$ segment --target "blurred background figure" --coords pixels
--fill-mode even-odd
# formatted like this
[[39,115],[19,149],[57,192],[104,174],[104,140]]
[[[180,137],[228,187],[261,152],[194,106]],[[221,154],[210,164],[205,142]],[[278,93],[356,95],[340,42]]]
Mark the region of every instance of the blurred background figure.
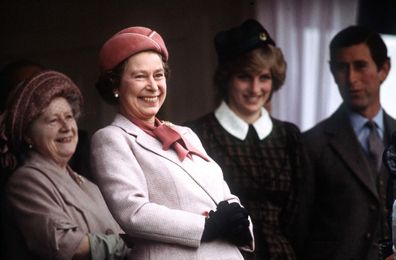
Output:
[[[21,59],[9,63],[4,66],[0,71],[0,122],[2,121],[4,116],[4,112],[6,108],[7,99],[10,94],[16,87],[20,82],[28,78],[34,74],[44,69],[42,65],[35,62],[29,60]],[[2,168],[0,163],[1,170],[0,179],[0,207],[2,212],[4,213],[4,197],[3,199],[4,186],[8,177],[12,171],[8,168]],[[4,242],[4,237],[3,224],[0,227],[0,251],[3,252]],[[0,221],[3,221],[4,214],[0,214]],[[0,137],[0,144],[3,148],[3,143]]]
[[7,64],[1,69],[0,74],[0,112],[3,113],[5,109],[8,96],[15,88],[19,83],[28,78],[34,74],[44,69],[44,66],[38,63],[28,60],[22,59],[11,62]]
[[129,250],[119,235],[122,231],[111,215],[97,186],[74,171],[68,163],[75,151],[78,140],[78,135],[76,119],[79,117],[83,101],[79,88],[64,74],[58,72],[45,70],[39,72],[19,85],[10,97],[1,128],[2,143],[0,156],[3,169],[16,169],[9,178],[6,185],[5,226],[5,259],[123,259]]
[[243,256],[248,259],[297,259],[292,243],[293,235],[291,230],[296,211],[301,169],[302,151],[300,141],[300,131],[295,125],[272,118],[265,106],[270,107],[271,98],[274,92],[280,89],[285,80],[286,70],[286,64],[281,49],[276,47],[275,43],[263,26],[254,20],[247,20],[239,26],[217,33],[215,40],[215,45],[218,56],[218,64],[214,77],[214,82],[218,91],[218,101],[219,105],[215,111],[187,124],[198,134],[207,152],[223,169],[225,179],[233,193],[237,195],[248,210],[254,224],[254,233],[256,241],[256,249],[254,254],[247,253]]
[[[383,162],[386,168],[389,170],[390,174],[390,178],[394,179],[393,180],[393,183],[392,188],[393,194],[396,194],[396,180],[395,182],[396,174],[396,132],[393,132],[391,141],[387,148],[385,150],[383,154]],[[395,256],[396,250],[396,202],[394,199],[392,209],[392,213],[390,217],[391,228],[392,234],[392,248],[387,248],[388,251],[383,255],[390,255],[389,260],[393,260],[396,255]]]
[[219,166],[205,152],[198,137],[188,128],[161,121],[156,117],[165,100],[167,94],[168,62],[168,51],[162,38],[157,32],[145,27],[128,27],[117,33],[104,43],[100,53],[100,66],[101,74],[96,86],[102,98],[109,103],[117,105],[118,113],[111,124],[99,130],[93,135],[91,148],[93,172],[96,180],[112,213],[126,233],[133,238],[136,244],[132,254],[137,259],[243,259],[238,247],[251,251],[255,248],[247,211],[239,203],[239,199],[231,193],[223,178],[223,174]]

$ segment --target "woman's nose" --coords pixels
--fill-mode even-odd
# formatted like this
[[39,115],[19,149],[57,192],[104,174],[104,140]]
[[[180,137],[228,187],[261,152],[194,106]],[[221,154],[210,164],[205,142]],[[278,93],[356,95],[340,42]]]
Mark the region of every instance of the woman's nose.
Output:
[[61,130],[63,131],[67,131],[71,130],[72,126],[71,127],[72,123],[69,121],[71,120],[63,119],[61,121]]
[[258,79],[254,79],[253,81],[252,79],[251,86],[251,90],[254,94],[255,93],[259,92],[260,88],[260,83]]
[[150,77],[148,81],[148,83],[147,87],[151,90],[155,91],[158,90],[158,85],[155,79],[153,78],[155,77]]

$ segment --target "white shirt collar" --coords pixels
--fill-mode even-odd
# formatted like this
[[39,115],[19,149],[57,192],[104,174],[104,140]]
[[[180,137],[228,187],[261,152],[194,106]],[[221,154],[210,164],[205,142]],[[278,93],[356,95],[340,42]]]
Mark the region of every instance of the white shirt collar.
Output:
[[[247,136],[249,125],[234,113],[223,100],[220,105],[214,112],[215,117],[219,122],[222,127],[229,133],[240,140],[244,140]],[[254,127],[257,133],[260,140],[264,139],[266,137],[271,133],[273,126],[272,120],[270,118],[269,114],[263,106],[261,109],[261,116],[253,123],[253,127]]]

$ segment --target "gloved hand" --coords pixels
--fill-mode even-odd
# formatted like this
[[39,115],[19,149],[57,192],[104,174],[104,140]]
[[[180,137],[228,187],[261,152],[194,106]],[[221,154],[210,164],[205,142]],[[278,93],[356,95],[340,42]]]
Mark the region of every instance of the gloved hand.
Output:
[[243,246],[249,245],[252,240],[252,236],[251,236],[249,228],[249,223],[250,225],[248,218],[244,218],[246,219],[241,219],[235,226],[230,228],[226,235],[225,235],[227,239],[238,247]]
[[251,242],[252,239],[249,228],[250,223],[248,219],[248,213],[246,209],[241,207],[239,204],[234,202],[230,204],[238,213],[230,217],[230,223],[226,233],[225,234],[225,238],[234,244],[238,246],[242,246],[247,245]]
[[237,237],[238,229],[242,230],[246,229],[246,224],[248,229],[249,224],[247,211],[238,204],[234,202],[230,204],[226,201],[223,201],[218,204],[216,211],[210,211],[209,216],[206,220],[203,234],[201,240],[204,241],[210,241],[220,237],[230,240],[239,240]]

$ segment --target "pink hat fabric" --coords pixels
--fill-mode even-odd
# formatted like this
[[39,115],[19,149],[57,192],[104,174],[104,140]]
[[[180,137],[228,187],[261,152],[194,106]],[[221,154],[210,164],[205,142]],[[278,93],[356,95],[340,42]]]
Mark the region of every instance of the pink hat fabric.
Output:
[[[64,97],[70,102],[69,97],[73,97],[73,102],[75,102],[76,107],[79,111],[83,102],[83,98],[79,89],[69,77],[62,73],[50,70],[46,70],[38,73],[33,76],[19,85],[14,94],[12,94],[9,107],[7,113],[5,124],[6,124],[5,129],[9,136],[12,146],[16,150],[18,150],[22,142],[26,130],[30,123],[38,117],[44,108],[48,106],[51,101],[56,97]],[[73,108],[75,106],[71,104]]]
[[124,29],[114,35],[108,40],[104,44],[101,49],[99,56],[99,65],[101,73],[112,69],[125,59],[139,52],[150,50],[157,52],[161,55],[164,61],[168,61],[168,52],[162,37],[156,32],[148,28],[139,26],[135,26]]

